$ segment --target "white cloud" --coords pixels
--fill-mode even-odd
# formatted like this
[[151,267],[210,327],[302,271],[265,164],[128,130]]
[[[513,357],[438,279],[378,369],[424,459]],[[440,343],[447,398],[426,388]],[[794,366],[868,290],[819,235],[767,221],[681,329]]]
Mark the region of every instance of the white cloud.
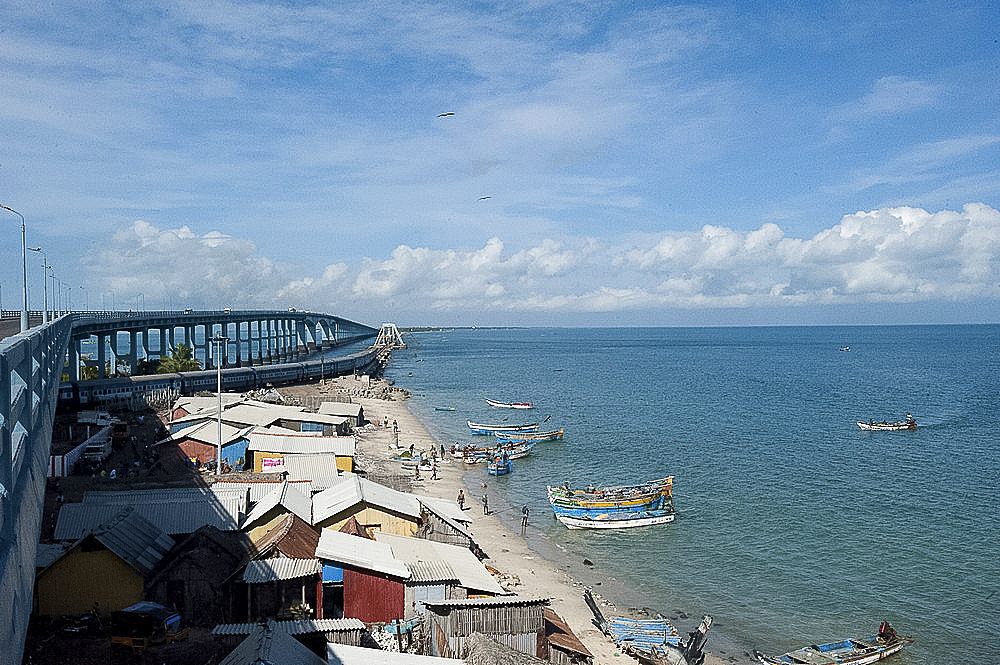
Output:
[[297,276],[260,254],[253,242],[212,232],[196,234],[186,227],[163,231],[139,220],[87,257],[93,276],[113,285],[122,301],[176,298],[177,306],[298,307],[358,317],[362,320],[403,319],[420,323],[430,316],[461,316],[470,312],[492,313],[513,323],[520,316],[539,313],[580,314],[678,308],[699,309],[986,299],[1000,299],[1000,212],[984,204],[969,204],[960,211],[931,212],[905,207],[854,213],[810,238],[787,238],[776,224],[768,224],[746,233],[718,225],[705,225],[699,232],[674,233],[616,242],[592,238],[546,240],[529,249],[508,253],[500,237],[491,238],[481,248],[440,250],[400,245],[384,260],[366,258],[355,265],[342,262],[330,264],[317,275]]

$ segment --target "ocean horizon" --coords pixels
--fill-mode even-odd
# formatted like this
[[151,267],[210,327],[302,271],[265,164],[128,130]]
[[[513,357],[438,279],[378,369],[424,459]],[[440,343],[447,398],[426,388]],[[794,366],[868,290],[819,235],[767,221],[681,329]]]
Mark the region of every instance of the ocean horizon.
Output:
[[[466,467],[466,487],[486,481],[498,516],[518,533],[521,507],[528,505],[531,517],[524,534],[532,548],[593,589],[629,608],[663,614],[682,632],[693,629],[704,613],[714,617],[708,650],[736,662],[748,662],[752,648],[774,655],[806,644],[873,635],[882,619],[917,640],[893,661],[913,665],[953,660],[958,651],[970,662],[998,662],[1000,575],[994,540],[998,532],[997,378],[1000,325],[975,324],[903,326],[792,326],[637,328],[457,328],[404,333],[408,348],[394,352],[385,377],[411,392],[409,407],[445,447],[484,441],[470,434],[466,422],[542,422],[545,429],[565,428],[564,440],[541,443],[505,477],[488,476],[484,468]],[[545,495],[547,485],[629,484],[673,474],[677,520],[671,524],[608,532],[568,530],[554,519]],[[855,421],[903,419],[909,413],[917,419],[917,431],[862,432]],[[485,399],[534,403],[531,411],[490,408]]]

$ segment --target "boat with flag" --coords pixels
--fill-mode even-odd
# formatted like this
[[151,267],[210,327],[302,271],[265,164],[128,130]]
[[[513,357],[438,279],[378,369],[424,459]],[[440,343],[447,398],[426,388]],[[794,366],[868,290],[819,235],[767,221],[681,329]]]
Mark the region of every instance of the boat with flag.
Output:
[[576,490],[569,488],[568,483],[557,487],[548,486],[548,498],[556,516],[565,515],[572,517],[592,517],[602,515],[611,515],[660,510],[673,510],[672,497],[673,475],[635,485],[602,486]]
[[761,665],[779,665],[796,664],[819,665],[866,665],[880,661],[898,652],[905,646],[914,642],[912,636],[902,637],[886,621],[880,624],[878,632],[875,636],[807,646],[788,652],[776,657],[771,657],[755,650],[754,656]]
[[472,435],[487,435],[492,436],[499,432],[537,432],[539,428],[539,423],[515,424],[490,424],[478,423],[471,421],[466,421]]

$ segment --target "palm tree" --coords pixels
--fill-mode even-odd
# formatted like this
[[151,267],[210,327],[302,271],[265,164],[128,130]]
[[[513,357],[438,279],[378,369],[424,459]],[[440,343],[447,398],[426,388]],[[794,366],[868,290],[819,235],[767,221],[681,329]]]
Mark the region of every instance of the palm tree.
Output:
[[192,357],[192,349],[182,343],[170,349],[171,355],[161,359],[159,364],[158,373],[172,373],[190,371],[194,371],[202,369],[202,362]]

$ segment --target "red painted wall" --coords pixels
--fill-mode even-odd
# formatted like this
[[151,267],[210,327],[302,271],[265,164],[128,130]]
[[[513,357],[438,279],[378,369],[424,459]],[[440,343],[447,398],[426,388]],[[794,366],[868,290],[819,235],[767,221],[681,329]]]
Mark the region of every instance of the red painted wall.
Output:
[[402,581],[395,579],[344,568],[344,618],[357,618],[366,623],[386,623],[403,618],[405,588]]

